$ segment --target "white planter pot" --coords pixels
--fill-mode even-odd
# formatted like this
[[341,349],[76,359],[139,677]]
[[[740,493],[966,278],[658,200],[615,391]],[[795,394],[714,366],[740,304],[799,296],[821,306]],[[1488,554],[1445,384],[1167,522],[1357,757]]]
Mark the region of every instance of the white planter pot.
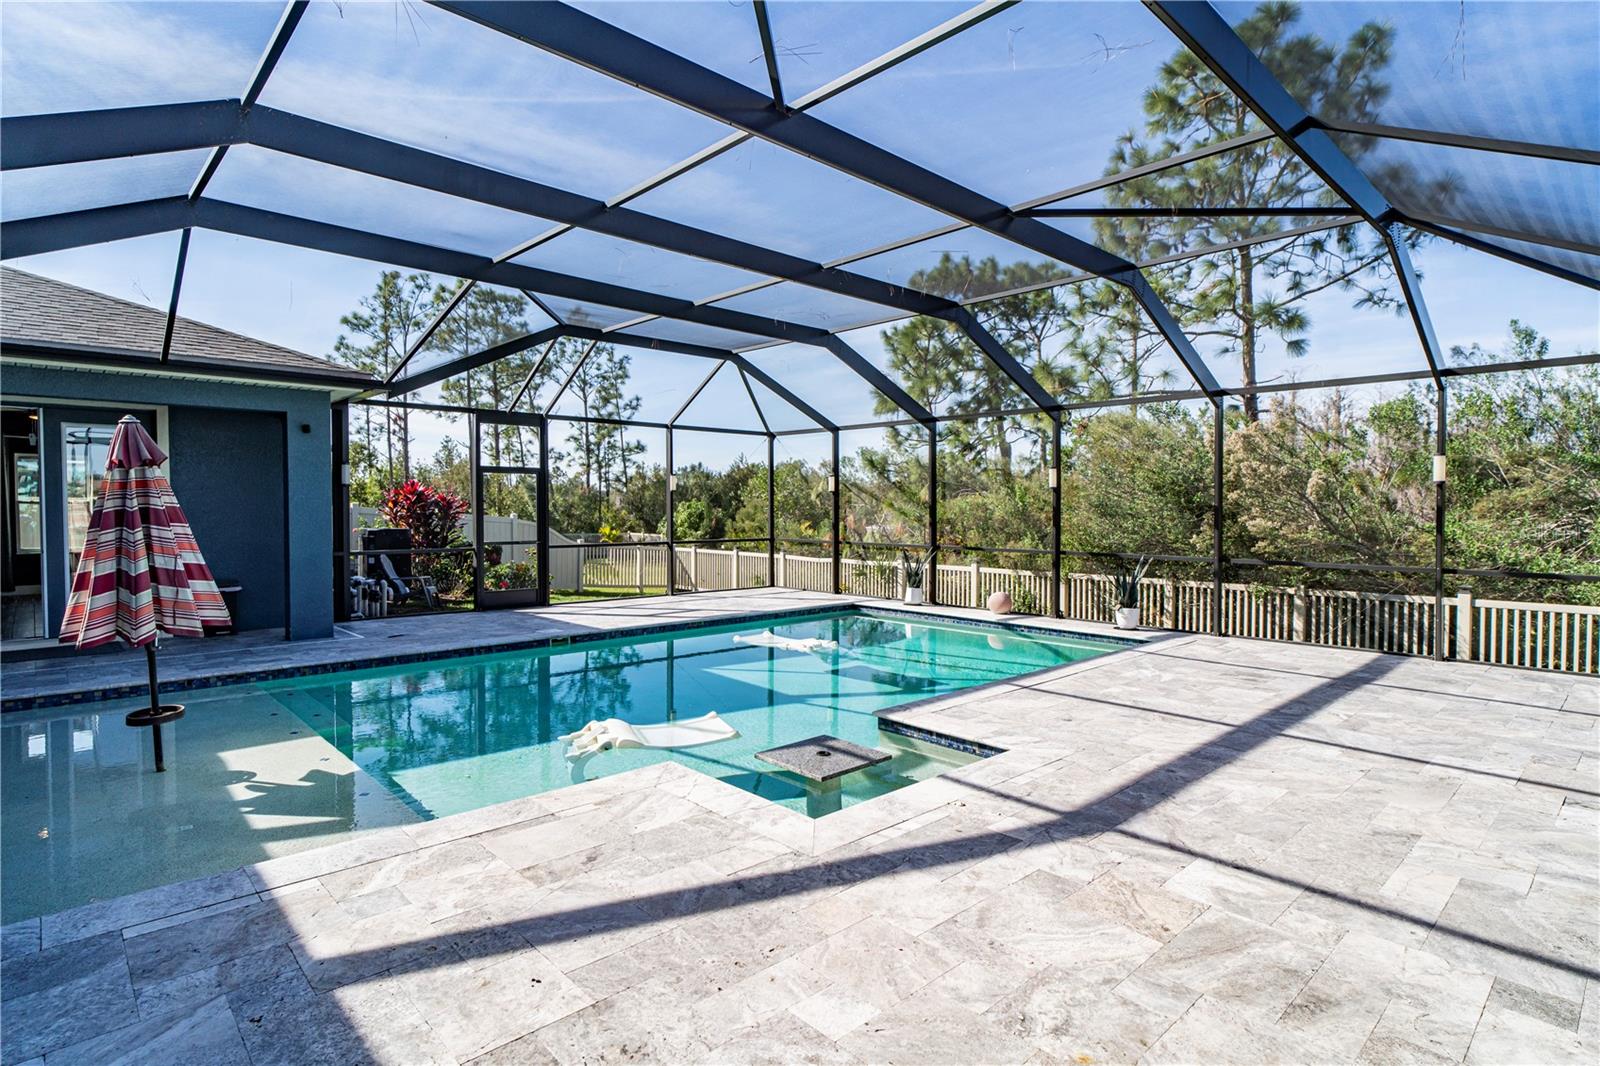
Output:
[[905,589],[904,598],[904,603],[908,605],[920,605],[925,602],[924,591],[921,587],[909,587]]
[[1117,628],[1131,630],[1140,628],[1140,610],[1137,606],[1129,608],[1118,608],[1115,613],[1115,624]]

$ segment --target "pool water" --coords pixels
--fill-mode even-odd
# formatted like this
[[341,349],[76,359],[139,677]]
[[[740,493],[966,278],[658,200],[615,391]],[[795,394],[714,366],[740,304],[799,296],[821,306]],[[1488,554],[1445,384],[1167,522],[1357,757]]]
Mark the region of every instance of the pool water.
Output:
[[[4,921],[326,844],[367,829],[441,817],[668,760],[679,762],[785,807],[815,816],[856,804],[971,761],[977,756],[882,729],[876,711],[1107,653],[1121,645],[1084,638],[1031,636],[988,626],[931,624],[892,615],[852,611],[716,627],[214,688],[185,693],[188,715],[168,729],[167,774],[153,775],[147,736],[124,727],[122,718],[139,700],[106,701],[35,716],[9,715],[0,724],[0,788],[3,792]],[[558,737],[604,717],[644,725],[697,717],[712,710],[738,731],[739,737],[687,750],[617,749],[575,763]],[[757,752],[824,733],[893,754],[890,761],[847,776],[833,795],[756,758]],[[734,639],[770,628],[778,636],[836,641],[838,647],[806,652],[748,644]]]

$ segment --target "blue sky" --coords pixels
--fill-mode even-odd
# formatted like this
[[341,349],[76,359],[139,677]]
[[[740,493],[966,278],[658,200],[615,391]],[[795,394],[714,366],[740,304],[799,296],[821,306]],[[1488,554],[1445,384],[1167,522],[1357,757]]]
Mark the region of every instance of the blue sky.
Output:
[[[423,5],[313,3],[263,96],[263,102],[599,196],[612,196],[725,135],[725,127]],[[1175,46],[1141,4],[1068,4],[1030,0],[819,107],[816,114],[996,198],[1014,203],[1099,175],[1116,138],[1140,120],[1139,96]],[[56,5],[12,2],[0,7],[0,105],[6,114],[235,96],[242,88],[282,8],[278,3]],[[1600,128],[1597,82],[1572,77],[1594,67],[1596,6],[1540,4],[1542,19],[1499,16],[1499,31],[1488,32],[1476,4],[1457,43],[1455,4],[1309,5],[1304,24],[1337,37],[1373,13],[1390,17],[1411,49],[1396,72],[1413,91],[1392,100],[1384,119],[1472,131],[1503,116],[1513,135],[1578,143]],[[637,208],[825,261],[944,224],[945,217],[765,143],[750,142],[635,202]],[[194,238],[181,313],[317,355],[331,351],[342,316],[375,284],[378,265],[201,231]],[[251,148],[231,151],[210,191],[218,197],[491,255],[548,229],[546,221],[416,191]],[[1600,295],[1477,253],[1435,241],[1417,256],[1441,342],[1498,346],[1514,316],[1548,334],[1555,354],[1600,350]],[[962,4],[779,2],[771,10],[789,95],[806,92],[962,10]],[[1407,318],[1350,308],[1348,294],[1329,293],[1314,302],[1310,356],[1294,362],[1269,349],[1262,375],[1312,378],[1413,368],[1421,363]],[[594,3],[588,9],[756,88],[766,84],[748,8],[738,2],[681,5]],[[557,239],[523,260],[701,300],[750,279],[743,273],[578,234]],[[15,261],[16,265],[162,308],[167,303],[176,233]],[[191,177],[189,160],[155,160],[108,183],[91,171],[24,174],[4,185],[7,215],[182,191]],[[758,356],[763,366],[806,370],[804,395],[844,418],[872,417],[870,390],[817,349]],[[635,387],[657,407],[691,390],[702,372],[698,361],[640,357]],[[733,306],[801,317],[784,291],[742,297]],[[1588,201],[1548,205],[1594,226]],[[1540,78],[1521,77],[1507,62],[1541,56]],[[430,453],[446,428],[425,426],[416,446]],[[927,257],[964,243],[959,236],[928,242]],[[874,329],[850,338],[876,360]],[[920,250],[883,269],[914,270]],[[1496,113],[1489,104],[1510,98],[1527,105]],[[971,239],[975,251],[988,255],[992,239]],[[1221,5],[1231,17],[1250,6]]]

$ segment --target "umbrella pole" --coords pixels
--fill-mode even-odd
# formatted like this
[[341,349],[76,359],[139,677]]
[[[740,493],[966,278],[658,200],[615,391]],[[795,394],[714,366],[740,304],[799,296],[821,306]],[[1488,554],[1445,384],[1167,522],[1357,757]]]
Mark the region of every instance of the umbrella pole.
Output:
[[155,720],[151,726],[156,772],[164,772],[163,746],[161,732],[161,708],[159,703],[157,670],[155,650],[155,642],[151,641],[146,647],[151,713]]

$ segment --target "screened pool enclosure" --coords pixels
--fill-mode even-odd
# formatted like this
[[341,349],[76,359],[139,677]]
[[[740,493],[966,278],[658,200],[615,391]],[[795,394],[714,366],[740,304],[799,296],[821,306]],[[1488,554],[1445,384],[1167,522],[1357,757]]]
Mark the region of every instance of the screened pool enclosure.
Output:
[[[1145,625],[1595,672],[1600,643],[1600,7],[1592,3],[1221,3],[664,2],[7,4],[3,10],[3,258],[22,269],[104,283],[159,268],[165,309],[372,370],[380,384],[336,413],[337,515],[413,478],[469,499],[461,543],[429,545],[434,591],[482,606],[774,585],[895,597],[924,558],[929,601],[973,608],[1004,588],[1023,612],[1106,621],[1112,576],[1148,559],[1140,594]],[[368,553],[340,519],[333,547],[338,611]],[[110,345],[77,358],[116,367],[131,360]],[[205,374],[207,360],[170,351],[161,361]]]

